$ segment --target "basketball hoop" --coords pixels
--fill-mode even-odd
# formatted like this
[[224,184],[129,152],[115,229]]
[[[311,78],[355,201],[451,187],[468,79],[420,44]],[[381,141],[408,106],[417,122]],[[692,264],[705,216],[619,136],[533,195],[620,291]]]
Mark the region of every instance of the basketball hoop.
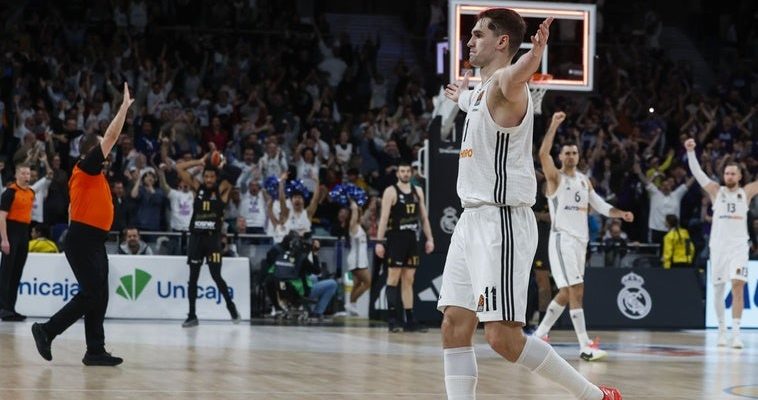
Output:
[[542,114],[542,110],[541,106],[544,96],[549,89],[544,85],[554,77],[550,74],[535,73],[530,81],[529,89],[532,97],[534,112],[537,116]]

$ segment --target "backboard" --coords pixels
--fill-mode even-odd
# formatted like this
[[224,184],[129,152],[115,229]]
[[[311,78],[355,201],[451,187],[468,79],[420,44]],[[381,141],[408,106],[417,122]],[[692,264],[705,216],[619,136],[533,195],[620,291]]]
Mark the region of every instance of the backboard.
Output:
[[451,82],[462,79],[466,71],[473,68],[474,74],[470,81],[472,85],[480,81],[478,70],[468,63],[468,41],[478,13],[486,9],[496,7],[510,8],[519,13],[527,23],[526,34],[522,41],[520,52],[514,58],[514,62],[532,47],[529,37],[535,33],[539,24],[550,15],[556,18],[551,26],[550,38],[542,59],[542,65],[537,72],[541,74],[543,79],[530,81],[530,86],[565,91],[592,91],[594,78],[596,6],[587,4],[547,2],[503,1],[449,0],[449,73]]

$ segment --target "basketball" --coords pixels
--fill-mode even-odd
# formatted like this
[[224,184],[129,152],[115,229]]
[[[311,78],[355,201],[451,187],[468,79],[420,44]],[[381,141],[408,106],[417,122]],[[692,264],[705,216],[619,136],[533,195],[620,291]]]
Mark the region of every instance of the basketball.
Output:
[[223,158],[220,152],[216,150],[211,153],[210,158],[210,165],[214,167],[218,167],[221,163],[223,159]]

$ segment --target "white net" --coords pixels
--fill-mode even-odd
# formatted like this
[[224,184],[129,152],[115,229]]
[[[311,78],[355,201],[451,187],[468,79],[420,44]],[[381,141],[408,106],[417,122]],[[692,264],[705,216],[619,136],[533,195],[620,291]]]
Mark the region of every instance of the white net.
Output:
[[547,88],[543,87],[530,87],[530,90],[533,102],[534,112],[537,116],[542,114],[542,107],[541,107],[544,96],[548,90]]

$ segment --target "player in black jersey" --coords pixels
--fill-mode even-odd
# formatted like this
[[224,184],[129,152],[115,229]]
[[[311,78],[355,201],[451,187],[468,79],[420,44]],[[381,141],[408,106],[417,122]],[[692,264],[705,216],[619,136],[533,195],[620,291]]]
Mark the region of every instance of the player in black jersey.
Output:
[[[188,288],[189,312],[187,320],[183,323],[182,327],[190,327],[197,326],[196,303],[200,270],[204,260],[207,261],[211,276],[224,298],[232,319],[237,324],[240,320],[240,316],[230,295],[227,284],[221,276],[222,256],[222,241],[221,234],[224,212],[233,184],[229,183],[236,181],[235,175],[240,175],[232,166],[223,166],[220,170],[209,165],[208,157],[202,159],[178,163],[176,167],[179,177],[193,188],[196,194],[193,207],[193,213],[190,223],[190,234],[188,248],[188,264],[190,268],[190,275]],[[187,170],[197,168],[203,166],[202,183],[196,180]]]
[[[382,198],[381,212],[377,235],[378,243],[375,250],[378,257],[385,258],[388,270],[386,294],[389,311],[388,323],[390,331],[395,332],[400,330],[399,322],[404,320],[397,303],[398,297],[397,284],[402,281],[402,302],[405,312],[405,321],[403,327],[404,331],[415,331],[424,330],[416,321],[413,315],[414,294],[413,289],[416,268],[419,264],[418,243],[418,233],[420,224],[426,237],[425,250],[428,255],[435,249],[422,190],[410,183],[412,172],[411,165],[401,161],[396,174],[398,179],[397,183],[385,189]],[[381,242],[386,236],[387,242],[386,250]]]

